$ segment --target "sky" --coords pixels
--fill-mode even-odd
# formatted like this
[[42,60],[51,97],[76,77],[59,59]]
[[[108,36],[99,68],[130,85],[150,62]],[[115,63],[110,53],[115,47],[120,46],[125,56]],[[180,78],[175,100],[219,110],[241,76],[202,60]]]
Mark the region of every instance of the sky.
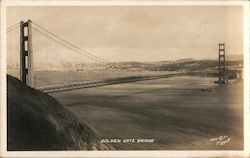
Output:
[[[154,61],[173,60],[185,58],[205,59],[210,58],[217,58],[218,54],[218,43],[226,43],[226,54],[243,54],[243,8],[240,6],[63,6],[17,6],[7,7],[7,27],[21,21],[25,21],[29,19],[39,24],[60,37],[99,57],[112,61]],[[37,42],[34,54],[44,54],[46,47],[48,51],[50,46],[42,46]],[[52,58],[56,58],[56,55],[51,55]],[[69,52],[67,56],[73,56]]]

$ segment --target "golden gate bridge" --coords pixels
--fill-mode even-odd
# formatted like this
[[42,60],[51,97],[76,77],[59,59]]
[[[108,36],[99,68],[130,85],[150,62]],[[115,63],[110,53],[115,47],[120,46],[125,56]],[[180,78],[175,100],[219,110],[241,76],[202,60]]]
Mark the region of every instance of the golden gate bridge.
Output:
[[85,88],[122,83],[156,79],[176,76],[214,73],[218,73],[218,83],[226,83],[225,44],[219,44],[219,53],[218,70],[196,71],[191,71],[196,67],[198,67],[208,60],[201,60],[193,63],[186,67],[182,68],[177,71],[167,72],[161,72],[141,70],[134,71],[119,69],[116,62],[109,61],[106,59],[99,57],[88,51],[83,49],[53,33],[36,22],[29,20],[26,22],[21,21],[21,22],[11,26],[6,30],[7,34],[7,69],[8,73],[20,79],[22,83],[34,88],[48,93],[81,88]]

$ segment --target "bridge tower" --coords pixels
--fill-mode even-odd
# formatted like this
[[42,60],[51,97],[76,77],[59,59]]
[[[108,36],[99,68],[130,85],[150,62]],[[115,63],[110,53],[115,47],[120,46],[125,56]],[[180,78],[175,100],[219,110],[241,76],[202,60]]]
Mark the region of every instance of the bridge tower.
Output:
[[225,57],[225,45],[226,44],[222,43],[223,44],[219,43],[219,50],[218,61],[219,59],[218,66],[218,81],[215,83],[224,84],[227,82],[226,79],[226,72]]
[[26,22],[21,21],[20,24],[20,78],[21,82],[28,86],[33,87],[33,61],[32,42],[32,36],[31,25],[31,21],[29,20]]

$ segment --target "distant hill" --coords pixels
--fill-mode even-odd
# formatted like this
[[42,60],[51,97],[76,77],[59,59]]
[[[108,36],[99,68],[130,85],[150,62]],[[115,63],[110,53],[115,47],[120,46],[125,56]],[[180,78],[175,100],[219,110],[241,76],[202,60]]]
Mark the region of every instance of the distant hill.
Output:
[[229,55],[231,54],[227,55],[226,56],[226,60],[243,60],[244,59],[243,54],[241,55],[237,55],[233,54]]
[[[189,59],[182,59],[174,61],[170,61],[146,62],[121,62],[113,63],[107,66],[107,68],[113,69],[133,71],[176,71],[185,69],[196,70],[216,69],[218,69],[216,67],[218,66],[218,62],[215,58],[215,60],[195,60],[191,58],[187,58]],[[235,60],[227,60],[226,65],[229,66],[236,66],[243,65],[243,61],[241,60],[236,60],[236,58],[233,59]]]
[[190,58],[186,58],[182,59],[176,60],[176,62],[183,62],[194,61],[196,59]]

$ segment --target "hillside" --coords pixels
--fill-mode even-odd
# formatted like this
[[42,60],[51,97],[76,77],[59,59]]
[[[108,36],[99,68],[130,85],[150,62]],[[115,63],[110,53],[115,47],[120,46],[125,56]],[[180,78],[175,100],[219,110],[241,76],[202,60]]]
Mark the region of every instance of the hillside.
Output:
[[79,122],[72,112],[66,109],[56,100],[52,97],[46,94],[31,88],[24,85],[17,79],[13,77],[8,75],[7,77],[8,85],[7,89],[8,103],[8,146],[8,150],[14,151],[17,150],[100,150],[111,149],[111,147],[102,144],[98,142],[99,137],[92,129],[85,124]]
[[[216,68],[218,65],[218,61],[216,60],[193,60],[193,61],[175,62],[176,63],[164,64],[160,65],[157,69],[160,71],[177,71],[179,70],[188,68],[188,69],[193,71],[209,69],[218,69]],[[228,61],[226,62],[226,66],[236,66],[243,65],[243,61],[237,60],[233,61]]]
[[244,58],[243,54],[230,54],[226,56],[226,59],[229,60],[239,60],[243,61],[244,59]]

